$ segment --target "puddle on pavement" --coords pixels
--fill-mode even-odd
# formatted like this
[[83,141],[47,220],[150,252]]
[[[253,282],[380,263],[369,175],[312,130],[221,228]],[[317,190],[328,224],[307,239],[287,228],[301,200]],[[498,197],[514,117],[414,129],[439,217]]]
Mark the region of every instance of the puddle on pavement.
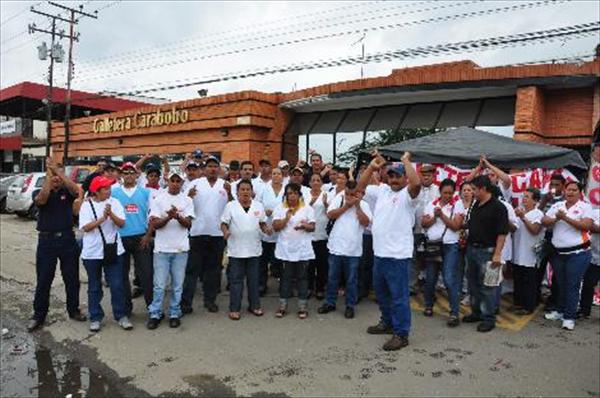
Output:
[[23,332],[19,332],[15,335],[9,332],[2,336],[0,349],[1,355],[1,378],[0,397],[37,397],[41,398],[58,397],[78,398],[89,397],[113,397],[118,398],[122,396],[102,375],[82,365],[78,362],[64,355],[55,353],[43,347],[37,345],[31,336]]

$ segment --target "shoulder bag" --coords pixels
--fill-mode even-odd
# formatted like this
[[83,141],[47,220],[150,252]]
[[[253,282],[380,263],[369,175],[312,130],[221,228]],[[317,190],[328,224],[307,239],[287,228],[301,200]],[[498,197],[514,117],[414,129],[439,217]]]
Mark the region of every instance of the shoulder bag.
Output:
[[[333,229],[336,219],[329,219],[326,227],[326,231],[327,235],[330,235]],[[340,208],[344,206],[344,195],[342,195],[341,200]]]
[[[425,257],[428,259],[441,262],[443,259],[443,239],[449,227],[446,225],[441,237],[439,240],[431,241],[426,238],[425,247]],[[452,206],[451,214],[450,215],[450,219],[452,219],[454,210],[454,206]]]
[[[117,251],[117,245],[118,233],[115,234],[115,241],[112,243],[107,243],[107,242],[104,234],[99,224],[98,228],[101,236],[103,244],[103,266],[110,266],[116,263],[118,258]],[[96,211],[90,198],[89,202],[95,219],[98,220]]]

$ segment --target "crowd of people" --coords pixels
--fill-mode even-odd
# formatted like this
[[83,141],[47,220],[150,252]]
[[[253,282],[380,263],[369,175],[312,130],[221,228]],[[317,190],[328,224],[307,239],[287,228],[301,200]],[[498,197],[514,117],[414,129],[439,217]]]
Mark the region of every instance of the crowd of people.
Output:
[[[225,166],[215,157],[198,150],[187,156],[179,168],[153,162],[148,154],[135,163],[127,162],[118,167],[108,161],[101,161],[81,187],[65,176],[63,169],[48,159],[45,184],[33,196],[39,211],[36,261],[37,281],[30,332],[42,326],[48,313],[50,288],[59,260],[66,291],[67,311],[71,319],[90,322],[89,329],[95,333],[101,330],[104,313],[101,304],[105,283],[110,290],[113,317],[124,330],[131,330],[132,300],[143,296],[147,310],[147,329],[156,329],[167,316],[170,328],[180,327],[182,316],[193,313],[198,285],[202,284],[202,303],[208,312],[218,312],[217,297],[225,288],[229,290],[228,318],[240,321],[245,284],[248,314],[259,317],[266,313],[260,299],[278,282],[279,303],[273,314],[279,319],[291,313],[291,298],[297,297],[296,316],[306,320],[311,297],[321,301],[317,311],[321,314],[334,313],[343,294],[345,318],[354,318],[359,301],[374,297],[381,313],[378,323],[366,329],[367,333],[392,335],[382,349],[397,350],[407,346],[411,325],[410,295],[423,294],[426,318],[433,316],[440,272],[449,302],[448,328],[476,322],[479,333],[495,329],[503,276],[510,268],[514,282],[512,313],[523,316],[534,312],[542,300],[542,283],[550,284],[552,293],[546,300],[546,319],[561,321],[564,329],[573,331],[576,319],[590,317],[593,293],[600,276],[599,240],[600,216],[583,198],[581,185],[554,173],[546,193],[528,187],[520,207],[511,206],[511,177],[482,156],[479,164],[459,187],[451,178],[434,184],[436,168],[426,163],[416,168],[406,152],[400,162],[388,162],[375,150],[370,163],[349,169],[324,164],[321,155],[312,152],[308,163],[301,161],[292,167],[285,159],[274,165],[267,159],[260,160],[257,171],[252,161],[233,162]],[[79,257],[88,275],[88,315],[79,309]],[[471,312],[460,320],[460,302],[470,304]],[[225,269],[227,287],[221,286]]]

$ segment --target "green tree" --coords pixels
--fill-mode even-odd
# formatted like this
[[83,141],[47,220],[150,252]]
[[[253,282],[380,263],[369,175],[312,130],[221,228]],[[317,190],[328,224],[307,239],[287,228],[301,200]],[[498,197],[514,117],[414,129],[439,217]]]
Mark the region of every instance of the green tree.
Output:
[[336,163],[342,165],[348,165],[356,160],[359,154],[363,149],[367,149],[389,145],[411,139],[425,136],[445,130],[443,129],[435,129],[413,128],[411,129],[401,129],[397,131],[389,130],[382,131],[382,132],[367,139],[364,146],[362,144],[358,144],[351,147],[345,152],[341,153],[337,156]]

